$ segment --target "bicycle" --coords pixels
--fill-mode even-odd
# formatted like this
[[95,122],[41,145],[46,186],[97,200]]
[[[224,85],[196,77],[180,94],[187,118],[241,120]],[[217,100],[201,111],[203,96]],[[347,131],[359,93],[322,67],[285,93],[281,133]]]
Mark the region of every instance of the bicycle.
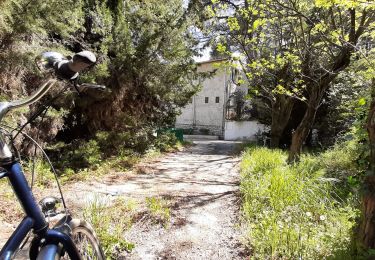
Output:
[[[21,134],[28,136],[46,157],[55,175],[61,198],[49,197],[45,198],[38,204],[33,195],[32,190],[22,170],[18,153],[12,142],[14,138],[6,126],[1,125],[0,138],[0,179],[7,178],[23,209],[25,216],[1,250],[0,259],[12,259],[20,248],[25,244],[29,234],[33,231],[34,236],[30,244],[29,255],[30,259],[46,260],[53,259],[89,259],[105,259],[100,243],[90,225],[84,221],[73,218],[68,211],[56,173],[48,157],[42,148],[33,138],[22,132],[22,126],[16,135]],[[46,52],[38,60],[38,67],[49,74],[48,78],[43,82],[37,91],[25,99],[8,102],[0,102],[0,123],[6,114],[14,109],[32,104],[39,100],[59,81],[66,81],[72,83],[77,91],[89,88],[105,89],[104,86],[89,84],[78,84],[76,80],[82,70],[96,63],[96,57],[92,52],[84,51],[75,54],[70,60],[56,52]],[[61,212],[56,212],[56,206],[61,201],[65,209]],[[57,223],[50,228],[50,218],[58,219]],[[32,117],[26,124],[36,118]],[[5,141],[10,138],[10,143]]]

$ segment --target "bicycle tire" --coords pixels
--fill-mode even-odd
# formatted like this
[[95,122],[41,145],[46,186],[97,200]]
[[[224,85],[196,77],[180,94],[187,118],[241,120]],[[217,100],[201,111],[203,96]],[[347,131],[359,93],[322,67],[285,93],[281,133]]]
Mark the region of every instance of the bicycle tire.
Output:
[[[71,235],[74,242],[83,260],[106,260],[105,255],[100,244],[99,240],[90,224],[85,221],[77,219],[73,219],[67,223],[71,230]],[[70,259],[66,252],[65,255],[59,258],[62,260]]]

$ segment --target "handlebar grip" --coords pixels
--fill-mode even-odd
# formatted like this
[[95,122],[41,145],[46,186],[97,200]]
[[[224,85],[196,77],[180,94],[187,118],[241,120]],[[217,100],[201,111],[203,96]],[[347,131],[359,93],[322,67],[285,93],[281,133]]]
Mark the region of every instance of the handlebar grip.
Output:
[[57,73],[61,78],[72,80],[77,78],[79,74],[79,72],[88,67],[96,63],[96,58],[94,54],[92,52],[88,51],[80,51],[82,52],[77,53],[73,56],[72,60],[64,60],[58,63],[57,68]]
[[48,69],[54,69],[58,77],[62,79],[72,80],[77,78],[80,72],[84,69],[96,63],[96,58],[93,52],[87,51],[82,51],[75,54],[71,60],[69,60],[61,54],[56,52],[46,52],[41,55],[41,60],[39,61],[42,65],[43,68]]
[[73,71],[74,72],[78,73],[84,69],[96,63],[96,59],[95,54],[89,51],[82,51],[78,53],[76,53],[73,57],[73,58],[68,64],[69,69]]

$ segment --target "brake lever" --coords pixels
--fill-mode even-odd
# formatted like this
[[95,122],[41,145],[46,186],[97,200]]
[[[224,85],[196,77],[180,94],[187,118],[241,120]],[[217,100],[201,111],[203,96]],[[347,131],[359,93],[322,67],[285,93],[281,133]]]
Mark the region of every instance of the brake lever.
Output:
[[78,88],[78,85],[77,80],[76,82],[75,80],[73,85],[78,94],[78,96],[81,96],[81,93]]
[[106,91],[107,90],[106,86],[102,85],[92,84],[88,83],[84,83],[78,86],[82,89],[81,90],[89,89],[93,89],[102,91]]

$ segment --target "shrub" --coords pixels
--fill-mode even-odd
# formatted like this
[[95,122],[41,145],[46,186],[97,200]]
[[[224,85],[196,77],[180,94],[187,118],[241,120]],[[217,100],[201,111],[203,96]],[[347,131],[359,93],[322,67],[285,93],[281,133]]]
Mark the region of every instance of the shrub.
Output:
[[253,148],[245,152],[241,164],[241,192],[243,196],[243,203],[242,210],[248,227],[247,238],[253,249],[255,259],[318,259],[337,256],[341,252],[346,252],[351,245],[351,234],[358,214],[354,200],[342,200],[336,194],[338,180],[327,175],[328,161],[322,159],[331,156],[327,153],[320,156],[306,156],[298,163],[291,166],[286,163],[286,154],[279,150],[271,150],[264,148]]
[[353,138],[337,144],[323,152],[317,155],[303,155],[298,166],[301,170],[304,169],[313,172],[320,170],[320,171],[324,171],[324,175],[328,178],[332,178],[335,183],[335,195],[339,195],[337,199],[352,199],[354,195],[358,199],[360,184],[362,181],[366,171],[368,168],[368,162],[367,158],[369,155],[369,149],[356,138]]
[[78,142],[78,148],[77,148],[73,150],[69,151],[68,155],[71,165],[72,163],[73,168],[83,168],[87,167],[92,166],[101,162],[101,155],[100,148],[96,140],[91,140],[87,142],[83,141]]
[[163,152],[168,151],[174,148],[176,145],[178,141],[174,133],[170,132],[159,133],[158,135],[154,142],[154,144],[155,148]]
[[51,147],[48,149],[48,153],[53,161],[53,165],[58,169],[66,174],[65,169],[68,168],[72,170],[78,170],[84,168],[97,166],[101,163],[102,159],[100,148],[96,140],[85,141],[87,140],[76,140],[69,144],[60,144],[57,146]]
[[142,153],[147,150],[147,149],[151,143],[149,136],[149,132],[144,129],[140,129],[136,130],[117,132],[104,132],[104,131],[96,133],[96,139],[103,153],[107,156],[116,155],[119,150],[130,149],[134,151]]

